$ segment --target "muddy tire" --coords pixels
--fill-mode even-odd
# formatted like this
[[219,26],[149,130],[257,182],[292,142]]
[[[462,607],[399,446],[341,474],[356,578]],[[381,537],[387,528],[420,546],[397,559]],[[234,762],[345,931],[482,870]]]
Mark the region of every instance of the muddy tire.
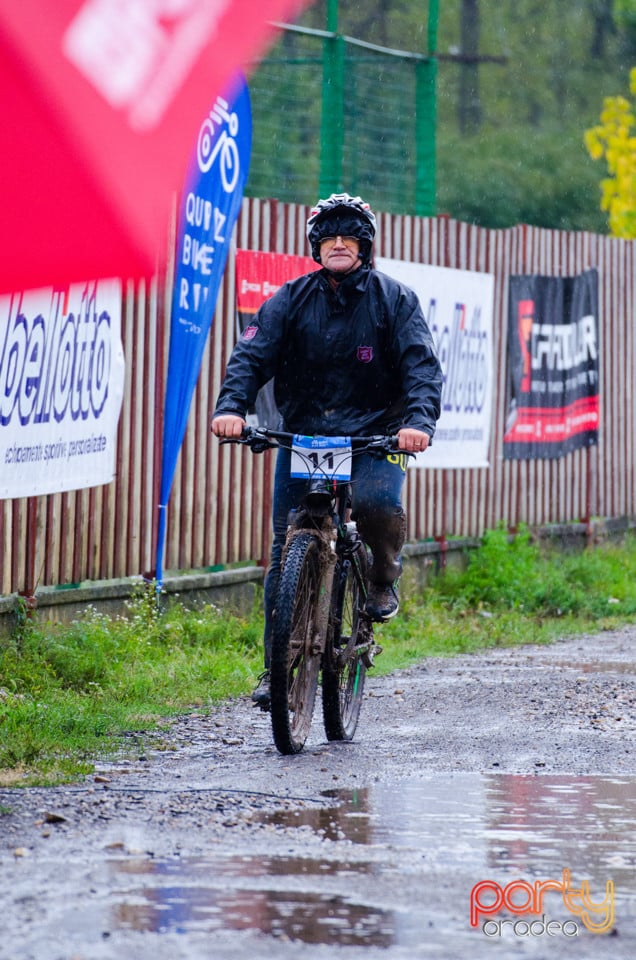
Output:
[[286,552],[281,569],[273,622],[271,673],[271,718],[274,741],[281,754],[294,754],[302,750],[310,729],[314,707],[321,661],[321,654],[318,642],[316,624],[318,592],[320,587],[320,573],[319,544],[316,536],[310,533],[302,533],[294,537]]
[[[363,621],[361,613],[364,602],[363,594],[351,560],[344,560],[337,568],[335,577],[332,614],[323,662],[322,687],[323,721],[328,740],[351,740],[355,734],[362,701],[366,671],[365,665],[359,653],[354,650],[343,661],[343,652],[353,637],[354,645],[364,639],[364,632],[372,642],[372,625],[367,621]],[[366,579],[366,553],[358,551],[356,558],[361,567],[362,576]]]

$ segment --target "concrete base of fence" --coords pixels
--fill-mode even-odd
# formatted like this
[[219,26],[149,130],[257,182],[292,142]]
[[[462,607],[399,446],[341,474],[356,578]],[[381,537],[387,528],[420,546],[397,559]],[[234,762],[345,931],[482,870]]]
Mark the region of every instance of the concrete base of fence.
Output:
[[[50,587],[38,588],[34,597],[20,598],[16,595],[0,598],[0,634],[8,635],[16,628],[21,599],[36,622],[68,622],[81,616],[92,606],[101,614],[113,616],[126,614],[128,600],[149,584],[140,577],[90,582],[76,586],[60,588]],[[256,600],[257,588],[263,582],[264,570],[255,565],[235,569],[165,576],[161,602],[167,604],[173,601],[180,602],[189,607],[210,604],[240,614],[248,614]]]
[[478,538],[461,539],[426,541],[405,544],[402,552],[405,572],[418,589],[426,586],[431,573],[436,573],[448,566],[465,566],[470,552],[481,544]]
[[557,524],[549,524],[532,530],[532,535],[539,543],[551,543],[562,549],[580,549],[587,545],[599,544],[610,539],[620,539],[626,534],[636,530],[636,517],[621,517],[606,519],[593,519],[587,523]]
[[[238,614],[248,614],[255,601],[258,587],[262,586],[265,570],[258,566],[247,566],[228,570],[171,575],[165,577],[163,596],[166,603],[174,600],[188,607],[210,603]],[[47,587],[39,588],[33,597],[23,598],[26,608],[38,622],[68,622],[81,616],[91,605],[105,615],[125,614],[127,601],[147,583],[141,577],[95,582],[65,588]],[[465,566],[470,552],[481,545],[478,537],[437,541],[406,543],[403,552],[405,571],[416,588],[425,586],[431,573],[450,565]],[[627,533],[636,530],[636,517],[625,517],[608,520],[595,520],[589,523],[548,525],[531,531],[534,540],[562,549],[577,549],[609,539],[619,539]],[[0,635],[9,635],[16,627],[20,606],[18,595],[0,597]]]

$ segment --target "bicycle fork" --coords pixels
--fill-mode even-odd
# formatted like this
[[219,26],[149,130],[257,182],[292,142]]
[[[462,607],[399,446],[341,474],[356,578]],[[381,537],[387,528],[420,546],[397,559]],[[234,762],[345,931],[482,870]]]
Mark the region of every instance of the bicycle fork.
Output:
[[321,558],[321,572],[315,609],[315,621],[313,635],[312,655],[324,654],[328,629],[334,580],[334,574],[336,562],[335,545],[335,529],[328,550],[323,550]]

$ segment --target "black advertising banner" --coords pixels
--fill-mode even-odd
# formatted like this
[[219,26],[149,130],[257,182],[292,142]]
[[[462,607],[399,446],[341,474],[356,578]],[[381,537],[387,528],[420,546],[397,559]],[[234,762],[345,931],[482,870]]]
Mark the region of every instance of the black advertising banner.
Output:
[[596,269],[591,269],[575,277],[511,276],[509,290],[508,358],[509,364],[509,398],[504,447],[504,459],[559,458],[571,451],[598,443],[599,401],[598,277]]

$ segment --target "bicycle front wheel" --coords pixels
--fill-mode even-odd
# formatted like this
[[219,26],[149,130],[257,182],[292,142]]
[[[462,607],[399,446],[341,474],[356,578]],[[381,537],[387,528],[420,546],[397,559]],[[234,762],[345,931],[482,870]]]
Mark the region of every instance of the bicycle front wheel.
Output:
[[[334,587],[334,604],[324,658],[322,676],[322,695],[324,727],[328,740],[352,740],[357,726],[363,694],[366,671],[360,648],[364,643],[366,630],[368,642],[372,643],[372,627],[370,622],[363,622],[361,615],[363,600],[362,590],[352,560],[346,560],[336,569],[337,583]],[[366,577],[365,555],[360,551],[357,558],[361,567],[360,574]]]
[[292,540],[287,549],[281,568],[273,622],[271,672],[271,718],[274,741],[281,754],[294,754],[302,750],[310,729],[314,707],[321,661],[321,651],[317,609],[321,579],[320,546],[317,537],[311,533],[298,533]]

